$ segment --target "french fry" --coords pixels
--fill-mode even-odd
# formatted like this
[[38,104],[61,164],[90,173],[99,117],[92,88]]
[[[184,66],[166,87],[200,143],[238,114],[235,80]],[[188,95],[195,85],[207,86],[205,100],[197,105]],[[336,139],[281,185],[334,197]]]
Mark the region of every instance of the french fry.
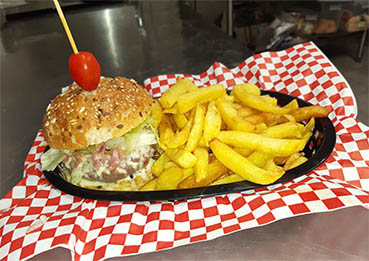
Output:
[[199,139],[198,147],[200,147],[204,148],[209,147],[208,143],[205,142],[204,136],[201,136],[200,141]]
[[299,108],[299,107],[298,103],[296,99],[294,99],[286,105],[285,104],[284,108],[288,108],[289,109],[294,110],[298,108]]
[[152,113],[154,120],[154,128],[158,128],[162,119],[163,115],[162,109],[159,103],[160,102],[154,101],[154,103],[152,109]]
[[218,137],[219,140],[229,145],[236,147],[244,147],[252,149],[257,150],[277,156],[288,156],[303,149],[305,145],[305,140],[301,139],[284,139],[270,138],[259,134],[242,132],[238,131],[221,131]]
[[258,167],[253,164],[247,159],[236,152],[230,147],[223,143],[217,139],[210,142],[210,147],[217,159],[230,170],[247,180],[253,182],[257,184],[271,184],[283,175],[285,171],[269,171]]
[[198,182],[196,182],[196,178],[195,174],[193,174],[188,177],[181,182],[178,186],[179,189],[191,188],[198,187],[204,187],[209,185],[214,181],[220,177],[227,173],[228,169],[217,160],[215,158],[215,160],[211,162],[208,166],[208,172],[206,177]]
[[192,91],[184,94],[179,97],[178,98],[178,103],[177,101],[178,108],[178,112],[180,113],[184,113],[190,110],[195,107],[198,102],[200,104],[208,102],[217,98],[226,95],[226,91],[222,85],[212,85],[212,86],[200,88],[195,91]]
[[273,106],[277,106],[277,101],[278,103],[277,99],[272,97],[268,95],[260,95],[260,99],[266,103],[271,105]]
[[328,117],[329,113],[330,113],[330,109],[316,105],[315,106],[311,106],[303,107],[296,109],[290,112],[291,115],[295,118],[296,122],[299,122],[308,120],[311,118],[317,118]]
[[[237,109],[238,112],[241,117],[247,117],[253,114],[257,113],[259,112],[251,108],[243,106],[240,107],[242,108]],[[233,103],[233,105],[235,104],[239,105],[237,103]]]
[[273,157],[273,155],[272,155],[258,151],[254,151],[254,152],[250,154],[247,158],[250,162],[257,166],[261,168],[263,168],[265,164],[268,159]]
[[168,158],[183,168],[189,168],[194,166],[197,160],[197,159],[191,152],[178,148],[174,149],[167,149],[165,152]]
[[183,145],[187,142],[188,137],[190,133],[190,128],[189,126],[185,126],[182,130],[179,131],[168,141],[166,143],[167,148],[175,148],[179,147]]
[[267,125],[264,123],[260,123],[256,125],[255,128],[255,133],[260,133],[267,129]]
[[303,153],[295,153],[289,157],[283,167],[284,170],[288,170],[296,167],[300,165],[308,160],[304,155]]
[[277,165],[276,164],[273,158],[270,158],[266,160],[264,167],[266,170],[275,171],[279,171],[283,170],[283,168]]
[[183,171],[181,168],[177,167],[172,167],[167,169],[158,177],[156,185],[157,190],[169,190],[176,189],[178,185],[181,181],[183,176]]
[[176,103],[179,96],[190,91],[197,90],[197,86],[193,84],[193,82],[186,78],[177,78],[177,82],[170,88],[165,92],[163,94],[159,99],[159,101],[163,107],[164,108],[170,108]]
[[312,131],[315,125],[315,118],[311,118],[307,124],[305,126],[303,130],[303,134],[308,133],[306,132]]
[[173,120],[174,118],[175,123],[179,129],[181,129],[185,127],[188,121],[187,116],[186,118],[185,114],[181,113],[178,113],[173,115]]
[[158,179],[156,178],[152,180],[145,184],[140,190],[141,191],[151,191],[156,190],[156,184]]
[[160,157],[156,160],[152,166],[151,171],[152,169],[152,174],[156,176],[158,178],[164,169],[164,164],[169,161],[169,159],[166,155],[165,153],[162,153]]
[[168,108],[163,109],[163,113],[170,114],[177,114],[178,112],[177,105],[172,106],[174,107]]
[[227,176],[219,179],[210,184],[211,186],[216,185],[227,184],[235,182],[238,182],[244,180],[241,176],[236,174],[232,174],[232,175]]
[[241,155],[245,157],[251,156],[250,155],[254,150],[249,148],[245,148],[235,147],[232,149]]
[[162,143],[163,144],[165,148],[165,144],[174,136],[174,132],[171,126],[171,124],[167,115],[163,115],[159,129],[160,144],[162,147]]
[[255,85],[249,83],[245,83],[243,84],[235,85],[232,90],[231,93],[232,96],[236,96],[234,94],[234,89],[237,88],[241,89],[247,93],[258,96],[260,96],[261,92],[259,88]]
[[234,88],[234,93],[237,98],[244,104],[252,108],[260,111],[273,113],[278,114],[284,114],[288,113],[292,110],[288,108],[283,108],[276,106],[271,105],[267,103],[259,96],[253,95],[246,92],[243,88],[238,88],[236,85]]
[[302,136],[299,128],[297,124],[295,123],[289,122],[287,123],[279,124],[268,128],[263,131],[262,134],[268,137],[275,138],[302,138]]
[[203,135],[204,140],[205,144],[208,144],[208,142],[219,135],[221,128],[221,122],[222,120],[220,114],[218,110],[214,104],[214,102],[210,102],[207,110],[204,122]]
[[163,167],[163,171],[172,167],[178,167],[178,165],[172,161],[168,160],[170,161],[165,162]]
[[208,168],[208,150],[203,148],[196,148],[194,152],[194,154],[197,159],[197,161],[194,167],[196,182],[199,182],[207,176]]
[[228,128],[236,130],[248,132],[252,132],[255,128],[255,126],[245,120],[238,114],[237,110],[233,108],[232,104],[222,99],[216,102],[216,106],[218,109],[222,118],[225,122],[228,127]]
[[201,137],[204,123],[205,113],[205,109],[202,105],[198,104],[196,108],[195,114],[193,122],[193,125],[190,132],[185,148],[186,151],[191,152],[195,150],[198,145],[199,141]]

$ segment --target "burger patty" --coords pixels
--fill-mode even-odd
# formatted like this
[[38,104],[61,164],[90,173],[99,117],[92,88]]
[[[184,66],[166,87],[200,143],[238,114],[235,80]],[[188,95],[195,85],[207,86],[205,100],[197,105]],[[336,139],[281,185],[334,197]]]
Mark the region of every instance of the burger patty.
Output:
[[[128,154],[118,147],[110,149],[103,145],[94,154],[86,156],[91,158],[90,162],[92,166],[88,166],[84,175],[85,178],[93,181],[97,181],[111,183],[128,177],[132,178],[137,171],[146,167],[149,162],[150,158],[157,159],[160,155],[155,145],[148,145],[136,148],[134,151]],[[76,168],[86,155],[77,155],[70,156],[74,158],[67,160],[72,160],[74,164],[70,165]]]

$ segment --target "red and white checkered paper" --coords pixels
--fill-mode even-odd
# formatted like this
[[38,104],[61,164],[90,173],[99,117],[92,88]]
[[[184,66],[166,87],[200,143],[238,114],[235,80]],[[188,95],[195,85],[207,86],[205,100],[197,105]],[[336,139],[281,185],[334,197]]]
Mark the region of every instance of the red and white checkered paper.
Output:
[[263,89],[277,91],[297,96],[312,103],[331,107],[333,111],[330,115],[337,133],[337,143],[331,156],[319,167],[310,173],[291,181],[255,190],[218,196],[171,202],[117,202],[88,200],[72,196],[62,192],[50,185],[41,172],[39,159],[46,145],[40,131],[24,163],[24,178],[0,202],[0,259],[11,260],[25,259],[56,247],[63,247],[71,249],[73,259],[90,260],[144,253],[175,247],[200,241],[213,239],[233,232],[263,225],[285,218],[309,213],[330,211],[346,207],[360,205],[369,206],[369,128],[356,120],[357,107],[353,93],[344,78],[318,48],[312,43],[305,43],[280,52],[266,52],[249,58],[235,68],[230,69],[219,63],[215,63],[205,72],[200,75],[164,75],[147,79],[144,84],[151,94],[158,96],[174,83],[177,76],[188,76],[198,87],[218,83],[230,88],[237,83],[251,82]]

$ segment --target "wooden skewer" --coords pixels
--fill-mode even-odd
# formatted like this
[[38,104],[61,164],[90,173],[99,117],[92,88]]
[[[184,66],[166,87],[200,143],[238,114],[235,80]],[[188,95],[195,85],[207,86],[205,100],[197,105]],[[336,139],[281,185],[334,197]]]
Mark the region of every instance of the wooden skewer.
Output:
[[62,23],[68,38],[74,53],[77,54],[78,52],[78,50],[75,43],[70,30],[68,26],[67,22],[65,18],[62,10],[58,1],[59,0],[53,0],[54,4],[56,8],[60,19]]

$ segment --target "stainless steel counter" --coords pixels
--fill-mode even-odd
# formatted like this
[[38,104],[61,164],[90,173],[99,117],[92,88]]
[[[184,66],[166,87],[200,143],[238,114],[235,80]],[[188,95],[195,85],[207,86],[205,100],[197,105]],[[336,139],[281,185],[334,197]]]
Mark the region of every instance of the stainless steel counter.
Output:
[[[108,76],[124,75],[133,78],[142,83],[144,79],[158,74],[179,73],[202,73],[216,60],[230,67],[235,67],[251,54],[240,45],[214,26],[206,24],[189,6],[173,1],[145,1],[141,3],[111,4],[75,8],[66,11],[66,16],[79,49],[89,51],[95,55],[100,63],[103,75]],[[71,79],[68,69],[68,59],[72,51],[56,13],[51,12],[9,20],[1,29],[1,39],[0,43],[1,57],[1,186],[0,196],[4,196],[22,177],[24,159],[41,124],[42,117],[49,100],[58,94],[61,87],[70,83]],[[246,259],[257,260],[324,260],[329,259],[350,260],[369,260],[369,212],[360,206],[327,213],[307,215],[280,221],[263,227],[242,231],[214,240],[177,248],[171,250],[123,258],[129,260],[197,260],[201,259],[234,260]],[[33,260],[64,260],[70,257],[69,250],[55,249],[38,256]]]

